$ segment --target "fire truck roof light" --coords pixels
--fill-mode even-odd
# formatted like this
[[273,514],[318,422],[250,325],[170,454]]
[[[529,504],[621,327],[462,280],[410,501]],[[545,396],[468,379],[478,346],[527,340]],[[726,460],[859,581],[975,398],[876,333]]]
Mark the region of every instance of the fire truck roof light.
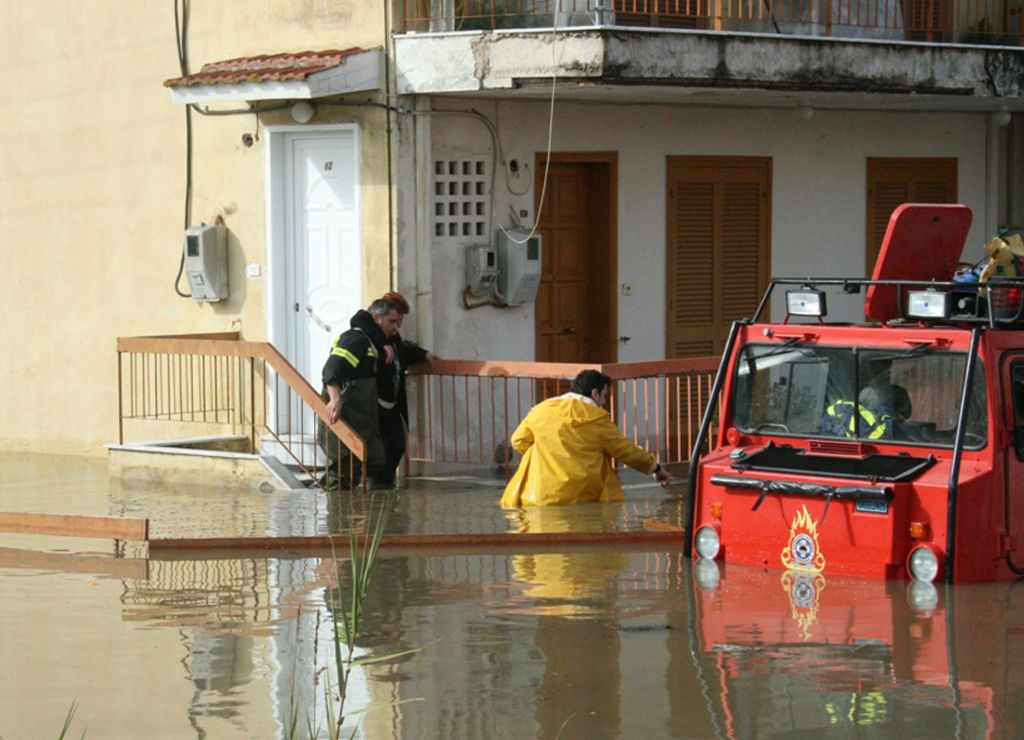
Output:
[[821,317],[827,316],[826,297],[823,291],[808,289],[786,292],[787,311],[789,315]]
[[907,315],[914,318],[933,318],[937,319],[948,318],[950,311],[950,294],[931,290],[908,292]]

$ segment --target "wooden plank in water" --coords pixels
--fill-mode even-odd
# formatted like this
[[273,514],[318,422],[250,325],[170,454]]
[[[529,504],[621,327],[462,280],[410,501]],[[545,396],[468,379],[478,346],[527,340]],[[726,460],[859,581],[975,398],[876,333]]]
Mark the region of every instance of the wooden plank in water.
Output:
[[684,529],[673,524],[655,519],[643,519],[644,528],[649,531],[676,532],[681,537],[684,531]]
[[17,568],[72,573],[92,574],[99,577],[117,579],[147,580],[149,576],[149,561],[144,559],[42,552],[20,549],[0,548],[0,568]]
[[[380,548],[453,548],[495,546],[513,546],[525,549],[537,546],[645,544],[661,544],[681,546],[685,530],[667,525],[668,529],[649,529],[633,531],[522,533],[518,532],[461,534],[384,534]],[[314,536],[156,539],[149,540],[149,553],[171,550],[232,549],[278,550],[321,549],[349,550],[349,535],[312,535]],[[365,543],[365,536],[357,535],[357,543],[361,548]]]
[[120,540],[141,541],[148,540],[149,519],[130,519],[115,517],[17,512],[0,512],[0,532],[27,534],[116,539]]

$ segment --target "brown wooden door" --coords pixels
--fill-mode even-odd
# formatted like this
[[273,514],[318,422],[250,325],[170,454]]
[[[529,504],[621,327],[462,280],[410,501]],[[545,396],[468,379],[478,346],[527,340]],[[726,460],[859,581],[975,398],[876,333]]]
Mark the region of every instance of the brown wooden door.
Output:
[[668,309],[666,354],[669,358],[720,354],[733,320],[753,316],[770,278],[770,198],[771,160],[767,158],[725,157],[669,157],[667,170],[668,188],[667,225],[667,289]]
[[872,275],[879,250],[891,215],[895,208],[906,202],[925,203],[956,203],[958,198],[957,183],[957,160],[953,158],[867,158],[867,222],[866,275]]
[[[538,230],[542,237],[542,277],[536,304],[536,361],[590,363],[616,361],[614,268],[615,198],[615,155],[553,155]],[[537,194],[541,192],[544,167],[543,156],[537,162]]]

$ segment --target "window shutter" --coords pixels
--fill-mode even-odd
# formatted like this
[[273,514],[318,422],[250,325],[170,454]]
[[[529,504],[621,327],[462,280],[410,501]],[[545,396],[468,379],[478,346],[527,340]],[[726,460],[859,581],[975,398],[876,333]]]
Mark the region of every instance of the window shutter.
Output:
[[670,157],[668,163],[669,205],[668,209],[667,288],[668,303],[666,352],[669,357],[712,355],[721,352],[733,320],[753,316],[765,288],[768,272],[770,159],[763,158],[722,157]]
[[708,29],[708,19],[710,12],[709,0],[612,0],[611,7],[614,12],[614,24],[622,26],[634,26],[691,29]]
[[866,275],[873,274],[874,267],[890,217],[895,208],[906,202],[935,203],[957,203],[957,160],[953,158],[867,158],[868,197],[866,263]]
[[675,191],[675,206],[673,210],[676,238],[673,245],[675,260],[673,275],[675,279],[675,288],[673,317],[675,325],[681,327],[706,326],[714,319],[714,187],[713,183],[681,183]]
[[725,183],[723,190],[723,211],[722,228],[723,238],[722,263],[721,308],[720,319],[728,322],[753,316],[764,290],[760,269],[763,226],[761,222],[760,205],[762,189],[758,183]]

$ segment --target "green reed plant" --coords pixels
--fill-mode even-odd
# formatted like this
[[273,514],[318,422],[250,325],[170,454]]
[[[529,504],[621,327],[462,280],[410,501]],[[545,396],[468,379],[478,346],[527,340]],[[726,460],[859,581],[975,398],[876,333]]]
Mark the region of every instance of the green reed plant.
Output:
[[[332,620],[333,654],[335,673],[338,678],[337,688],[332,686],[329,671],[324,687],[324,698],[327,724],[326,731],[330,740],[339,740],[346,717],[423,699],[408,699],[377,703],[346,712],[346,701],[352,669],[370,664],[383,662],[421,651],[418,647],[383,655],[356,657],[355,652],[365,606],[370,589],[371,578],[385,530],[391,497],[385,497],[383,502],[374,508],[372,500],[362,528],[350,526],[348,534],[350,579],[347,604],[342,596],[342,567],[332,545],[332,552],[338,589],[336,600],[332,597],[329,603]],[[299,719],[294,701],[286,737],[298,737]],[[319,737],[321,728],[306,716],[305,729],[309,738]]]

